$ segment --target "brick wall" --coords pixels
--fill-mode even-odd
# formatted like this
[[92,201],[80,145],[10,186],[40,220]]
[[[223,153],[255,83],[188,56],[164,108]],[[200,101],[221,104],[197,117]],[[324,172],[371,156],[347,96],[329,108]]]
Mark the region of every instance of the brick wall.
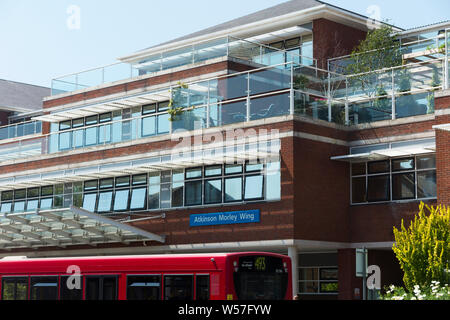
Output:
[[360,43],[360,41],[366,38],[367,32],[357,29],[335,22],[322,18],[313,21],[313,44],[314,56],[318,61],[318,67],[327,71],[327,60],[330,58],[342,56],[350,54],[355,47]]

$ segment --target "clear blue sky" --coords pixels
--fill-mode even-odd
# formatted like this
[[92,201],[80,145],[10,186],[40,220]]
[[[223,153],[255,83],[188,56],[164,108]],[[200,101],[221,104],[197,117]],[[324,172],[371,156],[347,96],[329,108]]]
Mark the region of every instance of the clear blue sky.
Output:
[[[0,0],[0,78],[46,86],[50,86],[51,78],[116,62],[116,58],[159,43],[284,2],[284,0],[229,0],[225,1],[207,0],[182,1],[178,0]],[[410,28],[450,19],[450,0],[327,0],[331,4],[366,15],[370,6],[377,5],[380,9],[381,18],[403,28]],[[71,5],[76,5],[80,10],[80,29],[69,29],[67,22],[72,22],[71,26],[76,26],[76,20],[71,20],[77,13],[73,11],[67,12]]]

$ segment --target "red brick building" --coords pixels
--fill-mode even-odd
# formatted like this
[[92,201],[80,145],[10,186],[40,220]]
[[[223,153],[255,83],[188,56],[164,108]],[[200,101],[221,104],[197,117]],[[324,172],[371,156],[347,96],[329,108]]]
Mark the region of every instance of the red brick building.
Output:
[[[449,41],[448,25],[442,24],[406,31],[395,27],[407,65],[365,75],[366,85],[361,85],[361,76],[345,74],[341,67],[350,60],[346,57],[371,29],[381,26],[358,14],[313,0],[294,0],[121,58],[119,64],[53,79],[52,95],[44,99],[42,114],[33,119],[42,122],[42,133],[0,141],[0,148],[5,149],[0,165],[1,214],[0,255],[37,257],[243,251],[267,251],[287,254],[292,258],[294,293],[300,293],[303,299],[361,299],[362,279],[355,276],[355,249],[364,247],[369,250],[368,264],[381,266],[382,285],[401,284],[402,275],[391,249],[394,242],[393,228],[414,217],[422,200],[431,205],[450,204],[449,120],[448,61],[447,49],[435,50]],[[75,214],[71,206],[109,220]],[[385,96],[375,94],[380,85],[385,89]]]

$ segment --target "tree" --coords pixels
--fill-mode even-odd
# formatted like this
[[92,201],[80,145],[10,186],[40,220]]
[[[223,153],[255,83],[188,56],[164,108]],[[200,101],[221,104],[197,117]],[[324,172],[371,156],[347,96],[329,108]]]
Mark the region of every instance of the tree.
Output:
[[368,32],[366,39],[362,41],[353,51],[351,54],[351,59],[353,63],[349,64],[346,69],[347,73],[352,74],[356,74],[365,73],[385,68],[388,68],[402,65],[403,62],[400,44],[394,35],[394,32],[391,26],[387,25],[381,27]]
[[[419,213],[411,224],[407,230],[402,220],[401,230],[394,228],[395,242],[393,249],[404,273],[404,283],[406,287],[410,292],[414,291],[414,286],[429,287],[435,280],[442,284],[449,284],[450,236],[450,207],[439,206],[435,208],[427,206],[421,202]],[[429,214],[426,214],[426,208]]]

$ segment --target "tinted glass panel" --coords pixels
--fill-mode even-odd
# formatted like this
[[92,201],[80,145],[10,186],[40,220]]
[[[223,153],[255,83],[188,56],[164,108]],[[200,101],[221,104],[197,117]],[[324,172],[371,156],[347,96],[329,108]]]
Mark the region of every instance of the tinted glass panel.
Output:
[[368,164],[368,168],[369,174],[386,173],[390,172],[390,166],[389,161],[380,161],[378,162],[372,162]]
[[240,201],[242,200],[242,177],[239,177],[235,178],[231,178],[225,179],[225,202],[229,202]]
[[149,186],[149,209],[158,209],[159,207],[159,197],[160,187],[159,185],[155,185],[153,186]]
[[187,206],[194,205],[198,205],[202,204],[202,181],[191,181],[185,183],[185,205]]
[[417,197],[420,198],[434,198],[437,196],[436,175],[436,171],[426,171],[424,172],[418,172],[417,175]]
[[190,169],[186,170],[186,179],[201,178],[202,176],[202,168],[196,168],[194,169]]
[[116,191],[114,202],[114,211],[124,211],[128,209],[128,200],[130,191],[128,189],[126,190],[122,190]]
[[97,195],[98,194],[88,194],[84,195],[83,205],[83,209],[88,211],[91,212],[95,212],[96,207]]
[[210,204],[221,203],[222,201],[222,179],[217,179],[219,180],[213,180],[205,181],[205,204]]
[[243,172],[242,165],[227,165],[225,169],[225,173],[226,175],[233,174],[241,173]]
[[217,176],[222,174],[222,166],[212,166],[214,167],[209,167],[205,168],[205,175],[206,177]]
[[58,277],[31,277],[31,281],[30,286],[31,284],[30,300],[57,300],[58,296]]
[[436,168],[436,156],[434,155],[426,155],[428,156],[423,156],[417,157],[417,169],[432,169]]
[[393,188],[392,192],[393,200],[415,199],[415,173],[407,173],[405,174],[396,174],[392,176],[392,188]]
[[28,278],[22,277],[14,277],[10,278],[6,277],[3,277],[2,282],[2,300],[27,300],[28,294]]
[[352,175],[354,176],[361,175],[365,175],[366,173],[366,163],[356,163],[352,164]]
[[53,198],[47,198],[45,199],[41,199],[40,205],[40,209],[51,209],[53,206]]
[[397,159],[392,161],[392,171],[396,171],[413,170],[415,169],[415,163],[413,158],[409,158],[411,159]]
[[185,276],[179,275],[181,276],[164,276],[164,300],[184,301],[188,301],[193,300],[193,276],[189,275]]
[[239,300],[281,300],[285,298],[288,284],[288,274],[284,270],[282,260],[277,258],[253,256],[251,257],[244,257],[239,259],[239,271],[234,273],[234,283],[237,296]]
[[160,276],[129,276],[127,282],[127,299],[131,300],[152,301],[161,299],[161,281]]
[[146,206],[146,188],[141,188],[139,189],[133,189],[132,192],[130,207],[131,210],[135,210],[144,209]]
[[368,202],[386,201],[390,200],[390,179],[389,175],[384,175],[382,176],[378,176],[368,177]]
[[117,277],[87,277],[86,282],[86,300],[117,300]]
[[254,176],[246,177],[245,180],[245,199],[247,200],[262,199],[264,194],[263,192],[264,180],[262,175],[258,176]]
[[104,212],[109,212],[111,211],[112,203],[113,193],[112,191],[110,192],[104,192],[99,194],[99,200],[98,207],[97,211],[101,213]]
[[196,278],[196,300],[200,301],[204,301],[209,300],[210,296],[210,279],[209,275],[197,275]]
[[363,203],[367,201],[366,196],[366,177],[360,177],[358,178],[353,178],[352,181],[352,202],[355,203]]

